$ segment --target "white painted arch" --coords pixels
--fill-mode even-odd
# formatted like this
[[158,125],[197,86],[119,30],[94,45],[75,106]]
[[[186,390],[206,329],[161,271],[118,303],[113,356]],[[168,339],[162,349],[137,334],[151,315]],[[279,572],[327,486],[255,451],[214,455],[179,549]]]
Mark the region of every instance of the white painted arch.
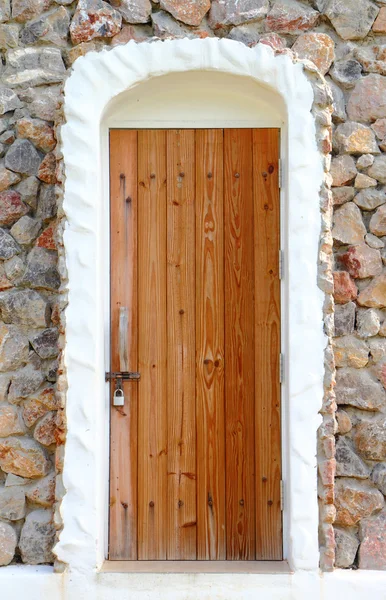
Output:
[[[64,526],[55,549],[58,559],[69,565],[71,573],[93,578],[105,559],[106,537],[108,459],[108,399],[104,377],[106,354],[108,265],[106,261],[108,200],[108,171],[106,159],[106,133],[109,126],[145,127],[154,126],[172,127],[193,126],[281,126],[286,172],[282,203],[283,225],[283,246],[286,256],[282,295],[284,320],[283,335],[286,359],[286,373],[283,401],[286,430],[283,449],[286,504],[286,556],[293,570],[317,573],[319,560],[317,499],[316,436],[323,393],[323,356],[325,340],[322,328],[323,293],[317,288],[317,261],[320,232],[319,190],[323,180],[322,161],[315,142],[315,126],[311,111],[313,92],[300,63],[296,64],[286,55],[275,57],[271,48],[261,44],[251,50],[238,42],[208,38],[204,40],[180,40],[139,44],[132,42],[101,53],[91,53],[79,59],[65,85],[65,124],[61,130],[66,177],[64,203],[67,220],[64,241],[68,274],[69,304],[66,310],[66,339],[65,360],[68,381],[67,412],[68,431],[63,479],[67,492],[60,507]],[[217,111],[212,101],[200,107],[199,96],[212,85],[209,96],[217,96]],[[260,575],[249,575],[249,585],[261,585]],[[192,94],[185,94],[189,80]],[[150,578],[144,574],[143,583]]]

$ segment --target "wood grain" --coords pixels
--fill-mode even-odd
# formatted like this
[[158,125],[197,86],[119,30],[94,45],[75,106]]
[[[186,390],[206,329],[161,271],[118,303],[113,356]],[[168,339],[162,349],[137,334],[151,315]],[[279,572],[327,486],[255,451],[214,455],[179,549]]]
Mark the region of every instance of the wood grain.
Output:
[[138,297],[138,349],[141,380],[139,388],[138,441],[140,451],[138,457],[138,558],[142,560],[165,559],[167,554],[167,365],[166,247],[167,219],[166,186],[166,132],[161,130],[145,131],[138,131],[138,268],[139,274]]
[[[110,202],[111,270],[111,369],[118,372],[121,366],[119,352],[119,327],[120,309],[127,308],[128,322],[126,333],[127,366],[133,371],[137,370],[137,207],[137,132],[126,130],[111,130],[110,135]],[[121,408],[111,408],[110,464],[110,498],[109,559],[114,560],[124,559],[129,560],[137,560],[137,438],[138,388],[136,383],[124,382],[125,405]],[[112,384],[111,395],[115,389]]]
[[225,477],[224,408],[224,265],[223,242],[223,130],[196,130],[196,325],[197,385],[196,399],[197,431],[197,559],[202,560],[224,560],[226,555],[225,532]]
[[171,560],[196,560],[196,423],[195,394],[195,297],[194,293],[195,279],[195,130],[169,130],[167,134],[167,225],[168,229],[167,242],[167,312],[168,358],[168,522],[167,558]]
[[278,260],[280,237],[279,212],[280,206],[278,180],[279,129],[261,129],[253,131],[253,159],[254,177],[253,181],[255,222],[255,374],[256,412],[255,416],[256,438],[256,560],[282,560],[282,519],[280,503],[281,458],[279,358],[280,348],[280,285],[278,269]]
[[254,309],[254,265],[252,164],[252,131],[248,129],[226,129],[224,133],[224,239],[225,265],[225,412],[226,434],[226,514],[227,560],[255,560],[255,483],[254,394],[254,333],[253,329]]

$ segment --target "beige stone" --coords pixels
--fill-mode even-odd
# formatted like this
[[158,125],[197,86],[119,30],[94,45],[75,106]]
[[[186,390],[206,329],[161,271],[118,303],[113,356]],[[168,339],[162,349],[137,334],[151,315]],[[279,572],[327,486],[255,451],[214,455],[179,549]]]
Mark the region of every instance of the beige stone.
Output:
[[311,33],[306,33],[298,37],[292,49],[300,58],[304,58],[312,61],[323,75],[327,73],[334,59],[334,42],[329,35],[322,33],[313,32]]
[[0,566],[4,566],[9,565],[12,560],[14,556],[17,543],[17,536],[15,531],[12,526],[4,522],[0,522]]
[[353,335],[349,335],[338,338],[334,338],[333,342],[334,356],[337,367],[347,367],[362,368],[368,364],[369,349],[366,343]]
[[364,482],[360,482],[352,478],[342,478],[337,479],[335,489],[335,504],[337,512],[335,524],[349,527],[355,525],[362,519],[370,516],[375,512],[381,510],[384,506],[384,497],[379,491],[368,484]]
[[381,236],[386,236],[386,204],[384,204],[378,208],[376,212],[372,216],[370,222],[370,230],[374,235]]
[[0,467],[3,471],[8,472],[24,477],[33,478],[45,476],[48,472],[50,467],[50,463],[44,451],[35,440],[24,438],[9,437],[0,440]]
[[38,480],[29,486],[26,490],[26,496],[29,501],[34,504],[37,504],[46,508],[52,506],[55,500],[55,473],[53,472],[43,478]]
[[377,186],[377,180],[363,173],[358,173],[358,174],[355,179],[354,186],[355,188],[360,189],[364,189]]
[[372,122],[378,119],[386,117],[386,77],[376,74],[371,74],[359,80],[350,96],[347,107],[348,115],[351,121],[365,122]]
[[25,434],[27,430],[21,417],[21,412],[19,408],[5,403],[0,403],[0,438],[2,438],[14,435],[21,435]]
[[386,274],[382,274],[377,277],[375,277],[371,283],[361,291],[358,297],[358,303],[362,306],[370,307],[375,308],[382,308],[386,307]]
[[376,33],[386,33],[386,7],[381,7],[377,17],[373,25],[372,30]]
[[350,418],[346,411],[339,409],[336,414],[336,418],[338,425],[338,432],[343,435],[351,431],[352,427],[352,423]]
[[35,428],[34,434],[34,438],[41,444],[45,446],[49,446],[55,443],[56,439],[56,412],[52,411],[47,413],[39,422]]
[[334,134],[333,143],[335,150],[339,152],[357,155],[369,153],[379,153],[379,149],[376,141],[374,132],[371,128],[360,123],[347,122],[338,126]]
[[333,180],[332,182],[333,186],[339,187],[347,184],[355,178],[357,174],[357,171],[354,160],[351,156],[347,155],[343,155],[332,159],[330,172]]
[[50,152],[55,147],[56,143],[54,132],[51,126],[47,123],[38,119],[25,118],[20,119],[17,123],[17,128],[16,128],[18,137],[28,139],[38,148],[46,152]]
[[332,235],[334,239],[344,244],[359,244],[363,242],[366,231],[359,208],[352,202],[348,202],[335,210],[334,217],[334,222],[332,231]]
[[386,460],[386,421],[384,416],[372,421],[364,421],[357,426],[354,436],[354,441],[357,448],[362,457],[367,460],[384,461]]
[[182,2],[179,0],[160,0],[160,7],[171,14],[178,20],[188,25],[195,26],[199,26],[204,16],[209,10],[211,6],[210,0],[185,0]]

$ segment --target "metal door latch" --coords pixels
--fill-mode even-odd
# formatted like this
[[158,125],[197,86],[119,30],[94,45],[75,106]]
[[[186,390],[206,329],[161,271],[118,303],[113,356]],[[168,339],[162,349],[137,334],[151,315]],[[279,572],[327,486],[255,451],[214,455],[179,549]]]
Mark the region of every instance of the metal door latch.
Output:
[[122,371],[118,372],[106,372],[105,375],[105,379],[106,381],[110,381],[114,380],[118,382],[127,381],[139,381],[140,379],[140,373],[138,372],[131,372]]

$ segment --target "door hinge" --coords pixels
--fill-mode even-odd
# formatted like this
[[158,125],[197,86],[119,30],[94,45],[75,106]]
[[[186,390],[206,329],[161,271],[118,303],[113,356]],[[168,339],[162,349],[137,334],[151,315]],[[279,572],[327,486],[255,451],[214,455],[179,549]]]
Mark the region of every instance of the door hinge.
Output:
[[283,183],[283,170],[282,161],[283,160],[279,159],[278,164],[278,181],[279,189],[282,189]]
[[280,480],[280,510],[283,511],[284,509],[284,489],[283,480]]
[[283,279],[284,275],[284,254],[283,250],[279,250],[279,278],[280,280]]
[[280,384],[284,382],[284,355],[281,353],[280,352],[279,359],[279,370],[280,372],[279,376],[280,380]]

